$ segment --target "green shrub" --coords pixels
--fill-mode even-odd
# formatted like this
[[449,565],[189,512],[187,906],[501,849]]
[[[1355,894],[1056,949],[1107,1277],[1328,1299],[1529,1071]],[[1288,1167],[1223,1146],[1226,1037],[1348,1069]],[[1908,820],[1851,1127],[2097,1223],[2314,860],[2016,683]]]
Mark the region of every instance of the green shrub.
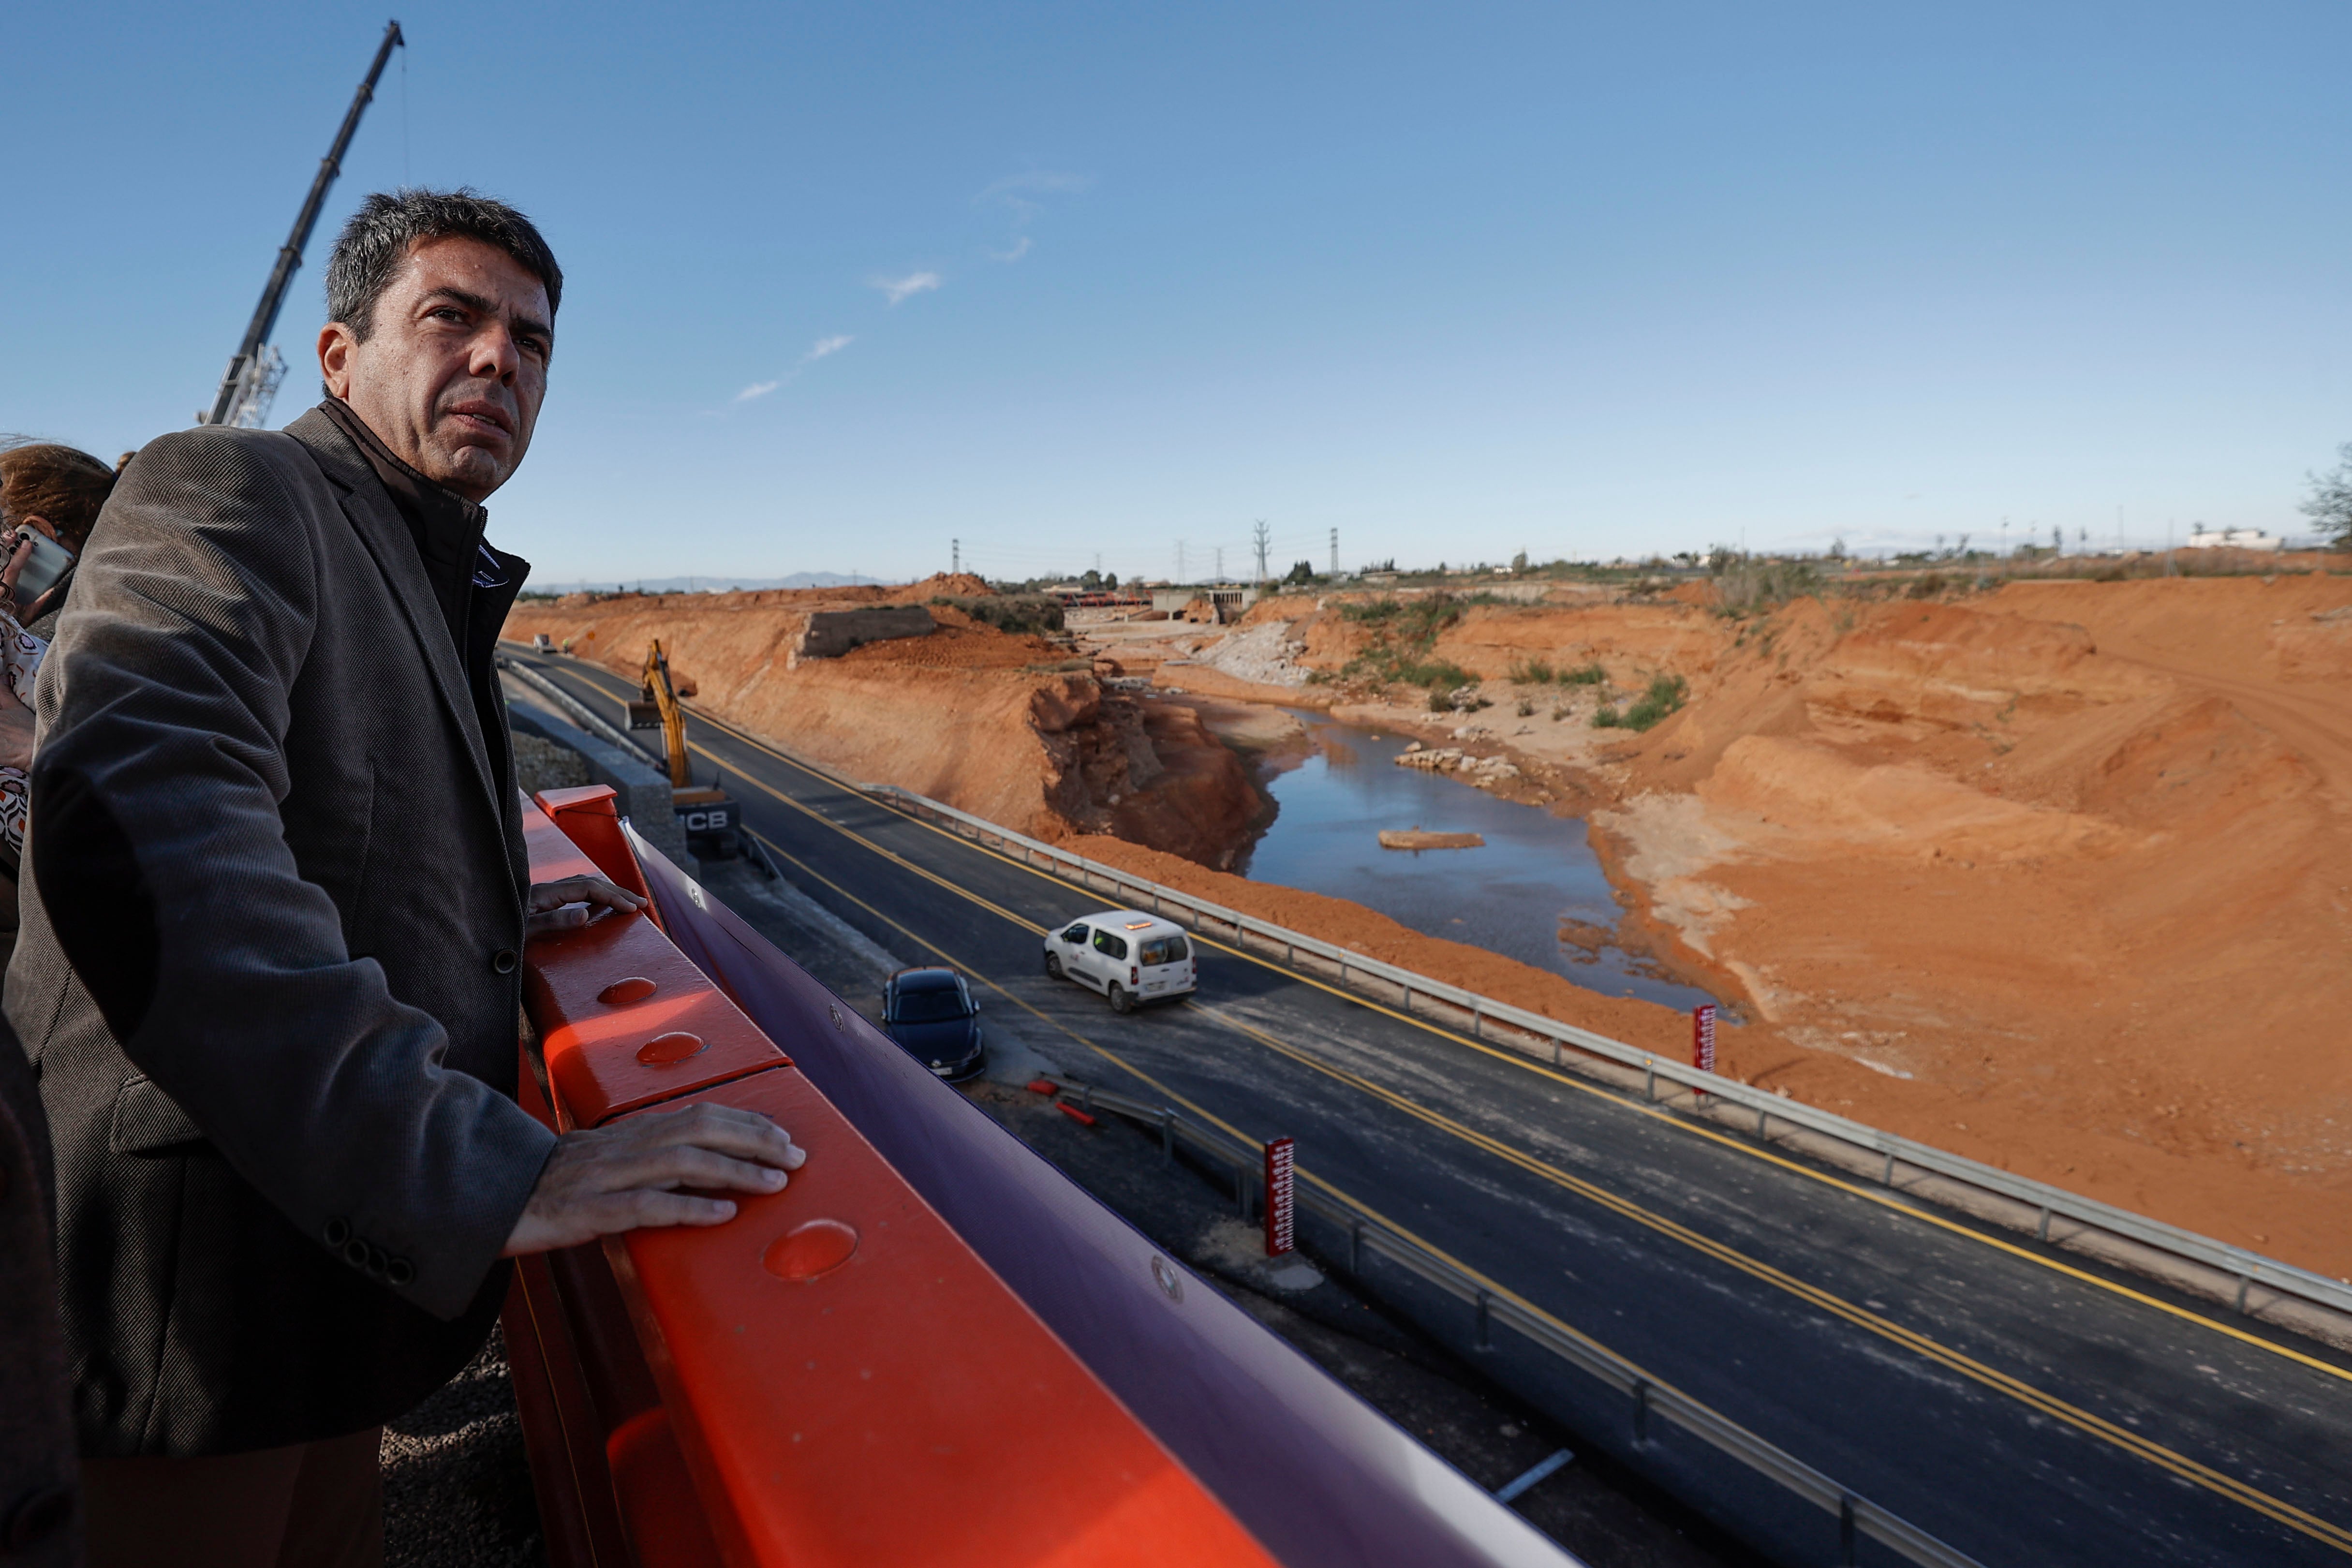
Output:
[[1597,685],[1605,683],[1608,675],[1598,661],[1575,669],[1558,668],[1543,658],[1535,658],[1514,664],[1509,679],[1518,684],[1554,684],[1565,686]]
[[1530,700],[1521,697],[1516,704],[1516,714],[1520,717],[1528,717],[1532,715],[1534,711],[1534,704]]
[[1687,687],[1684,678],[1662,676],[1653,680],[1644,695],[1624,712],[1623,727],[1644,731],[1683,706],[1687,695]]
[[1759,559],[1739,556],[1717,563],[1716,584],[1718,611],[1734,616],[1766,610],[1821,590],[1820,572],[1811,561]]
[[1477,678],[1457,665],[1440,659],[1425,661],[1401,661],[1391,667],[1389,679],[1412,685],[1450,690],[1476,684]]
[[1063,607],[1058,600],[1045,595],[1006,595],[984,596],[939,595],[929,601],[930,605],[953,607],[974,620],[1014,635],[1063,631],[1065,626]]
[[1687,694],[1686,681],[1679,676],[1660,676],[1653,679],[1644,694],[1623,710],[1606,703],[1596,710],[1591,722],[1595,728],[1622,728],[1644,731],[1684,706]]

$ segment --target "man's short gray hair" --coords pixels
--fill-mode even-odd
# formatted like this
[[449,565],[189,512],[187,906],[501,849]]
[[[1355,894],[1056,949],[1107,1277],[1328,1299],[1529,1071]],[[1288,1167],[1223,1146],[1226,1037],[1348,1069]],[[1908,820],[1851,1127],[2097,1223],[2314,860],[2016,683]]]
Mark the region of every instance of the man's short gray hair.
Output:
[[374,309],[414,245],[445,237],[468,237],[499,249],[541,280],[547,293],[551,320],[560,304],[563,274],[533,222],[514,207],[465,187],[447,192],[406,186],[393,193],[371,193],[343,226],[327,267],[325,281],[328,321],[345,325],[363,342],[373,332]]

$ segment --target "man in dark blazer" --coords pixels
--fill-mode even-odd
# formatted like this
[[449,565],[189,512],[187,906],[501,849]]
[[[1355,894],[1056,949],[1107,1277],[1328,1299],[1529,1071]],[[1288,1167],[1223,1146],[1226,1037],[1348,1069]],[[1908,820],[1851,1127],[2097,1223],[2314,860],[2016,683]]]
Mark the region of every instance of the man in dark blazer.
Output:
[[152,441],[124,473],[95,529],[42,674],[23,931],[5,1003],[37,1070],[58,1156],[58,1259],[93,1563],[362,1564],[381,1557],[377,1429],[467,1362],[499,1309],[509,1258],[647,1225],[723,1223],[735,1205],[679,1188],[775,1191],[802,1157],[784,1132],[752,1114],[708,1107],[556,1139],[513,1102],[520,952],[530,929],[634,915],[638,900],[595,878],[530,887],[492,647],[528,563],[487,544],[482,504],[524,457],[545,390],[562,274],[528,218],[468,192],[371,195],[337,242],[319,350],[328,400],[279,433],[202,427]]

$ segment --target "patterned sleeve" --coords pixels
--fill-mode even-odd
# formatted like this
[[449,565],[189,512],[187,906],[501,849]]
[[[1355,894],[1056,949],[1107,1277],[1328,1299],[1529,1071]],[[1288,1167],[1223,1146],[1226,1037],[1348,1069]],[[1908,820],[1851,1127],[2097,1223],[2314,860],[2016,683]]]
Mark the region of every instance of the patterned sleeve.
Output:
[[[0,663],[5,663],[9,686],[16,698],[29,707],[33,701],[35,677],[47,644],[24,630],[11,611],[0,605]],[[29,786],[26,772],[11,767],[0,767],[0,844],[11,858],[21,860],[28,808]]]

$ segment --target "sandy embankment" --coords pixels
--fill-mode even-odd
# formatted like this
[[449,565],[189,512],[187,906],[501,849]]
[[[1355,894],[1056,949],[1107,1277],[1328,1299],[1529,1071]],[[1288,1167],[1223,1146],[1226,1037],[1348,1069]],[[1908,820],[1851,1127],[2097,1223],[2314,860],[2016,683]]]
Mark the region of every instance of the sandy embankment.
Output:
[[676,677],[693,685],[699,706],[859,778],[898,784],[1051,842],[1082,832],[1112,833],[1160,849],[1213,861],[1232,852],[1264,805],[1238,756],[1203,730],[1192,710],[1111,689],[1067,644],[996,631],[948,606],[932,606],[932,635],[866,643],[835,658],[794,656],[813,613],[887,605],[926,605],[934,595],[987,594],[979,580],[965,576],[898,587],[698,595],[578,596],[519,604],[505,634],[525,641],[538,632],[634,680],[652,638],[661,638]]
[[[1744,997],[1758,1025],[1726,1034],[1725,1064],[1735,1074],[1933,1143],[2342,1276],[2352,1272],[2352,1231],[2338,1216],[2352,1179],[2352,1056],[2337,1041],[2352,996],[2352,579],[2296,576],[2021,584],[1955,602],[1809,600],[1739,622],[1687,603],[1469,610],[1433,651],[1484,677],[1498,704],[1465,720],[1398,705],[1338,709],[1339,715],[1468,734],[1446,743],[1514,754],[1525,773],[1516,790],[1591,816],[1606,858],[1663,953]],[[1591,693],[1507,685],[1512,668],[1538,656],[1561,668],[1601,661],[1621,697],[1664,672],[1690,681],[1689,706],[1643,736],[1591,728]],[[1290,619],[1305,666],[1336,669],[1360,643],[1360,627],[1295,600],[1256,613]]]

